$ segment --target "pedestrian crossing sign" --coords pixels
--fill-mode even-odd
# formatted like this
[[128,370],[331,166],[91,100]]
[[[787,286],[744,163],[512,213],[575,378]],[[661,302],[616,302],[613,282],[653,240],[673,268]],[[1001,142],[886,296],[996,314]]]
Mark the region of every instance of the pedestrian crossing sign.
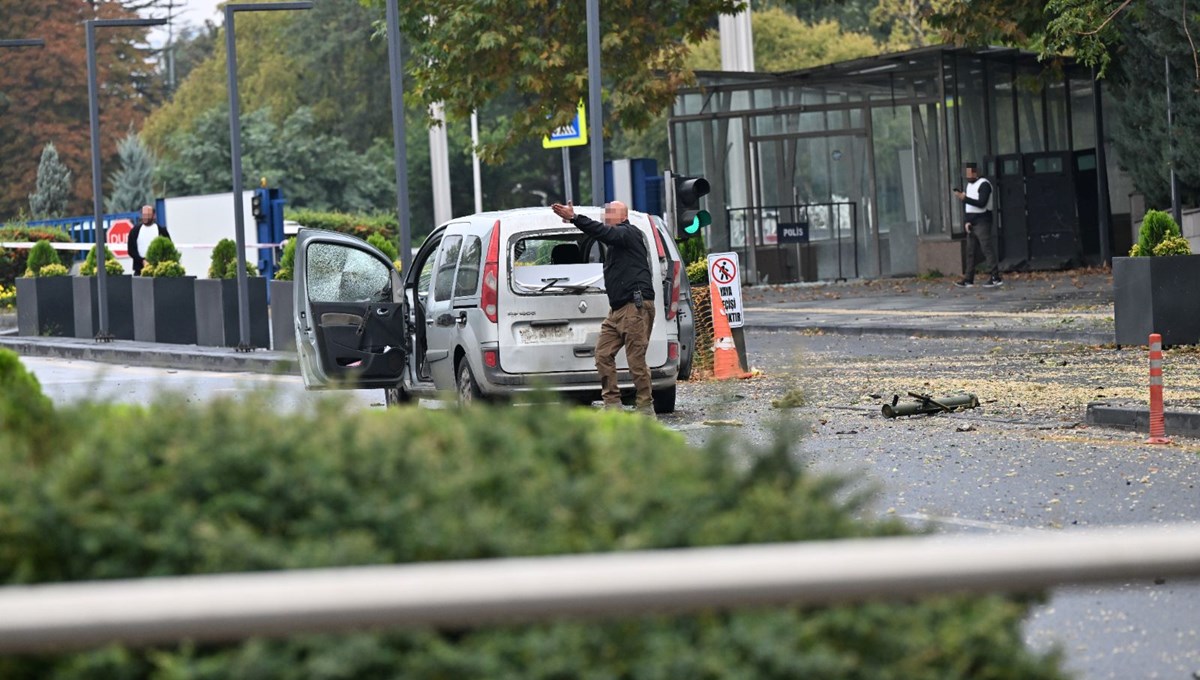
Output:
[[573,119],[566,125],[557,129],[548,136],[543,138],[543,148],[547,149],[586,145],[588,143],[586,113],[585,107],[581,102]]

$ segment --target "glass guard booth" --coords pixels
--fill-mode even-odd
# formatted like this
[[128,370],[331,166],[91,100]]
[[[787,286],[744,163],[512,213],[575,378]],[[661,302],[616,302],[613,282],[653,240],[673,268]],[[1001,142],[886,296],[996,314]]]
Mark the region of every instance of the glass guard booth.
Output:
[[[1015,50],[932,47],[781,74],[700,73],[701,86],[683,92],[674,106],[669,130],[674,171],[707,177],[713,187],[707,201],[714,220],[706,235],[710,251],[738,251],[748,283],[775,283],[962,272],[965,240],[961,205],[950,192],[963,185],[963,163],[977,162],[996,189],[1003,267],[1008,270],[1079,265],[1101,255],[1100,214],[1113,210],[1098,190],[1092,79],[1087,71],[1070,64],[1056,70],[1042,65],[1033,54]],[[1110,153],[1106,162],[1109,178],[1120,174]]]

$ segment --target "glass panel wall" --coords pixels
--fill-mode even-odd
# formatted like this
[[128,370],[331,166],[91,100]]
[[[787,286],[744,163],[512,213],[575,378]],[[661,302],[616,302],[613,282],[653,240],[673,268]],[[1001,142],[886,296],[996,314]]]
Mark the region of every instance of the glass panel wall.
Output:
[[1019,149],[1021,153],[1029,153],[1046,151],[1045,130],[1043,111],[1043,85],[1036,72],[1024,66],[1020,71],[1015,90],[1018,101],[1018,115]]
[[1054,151],[1071,150],[1071,140],[1069,136],[1069,119],[1067,112],[1066,83],[1062,80],[1056,79],[1046,84],[1045,91],[1047,142],[1047,150]]
[[1075,150],[1095,148],[1095,118],[1093,104],[1093,84],[1090,78],[1072,77],[1069,81],[1069,87],[1072,129],[1072,144],[1071,148]]
[[999,155],[1018,153],[1018,148],[1014,104],[1015,98],[1012,63],[1006,61],[990,63],[992,88],[991,123],[992,147],[994,154]]

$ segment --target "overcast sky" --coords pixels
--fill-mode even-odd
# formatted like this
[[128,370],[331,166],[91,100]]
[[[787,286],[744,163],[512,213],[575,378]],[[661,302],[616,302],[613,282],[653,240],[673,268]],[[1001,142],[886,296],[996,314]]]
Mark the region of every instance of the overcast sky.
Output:
[[182,4],[183,12],[181,18],[183,22],[199,26],[203,25],[206,19],[211,19],[219,25],[224,22],[217,8],[217,6],[220,0],[185,0]]

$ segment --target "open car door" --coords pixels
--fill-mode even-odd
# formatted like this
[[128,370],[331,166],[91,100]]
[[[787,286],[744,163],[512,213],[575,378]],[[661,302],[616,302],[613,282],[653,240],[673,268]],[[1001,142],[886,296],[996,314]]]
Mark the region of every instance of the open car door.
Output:
[[404,347],[406,312],[400,276],[386,256],[360,239],[336,232],[302,229],[297,236],[294,270],[294,309],[297,349],[305,386],[309,389],[327,388],[344,389],[397,387],[402,377],[406,362]]

